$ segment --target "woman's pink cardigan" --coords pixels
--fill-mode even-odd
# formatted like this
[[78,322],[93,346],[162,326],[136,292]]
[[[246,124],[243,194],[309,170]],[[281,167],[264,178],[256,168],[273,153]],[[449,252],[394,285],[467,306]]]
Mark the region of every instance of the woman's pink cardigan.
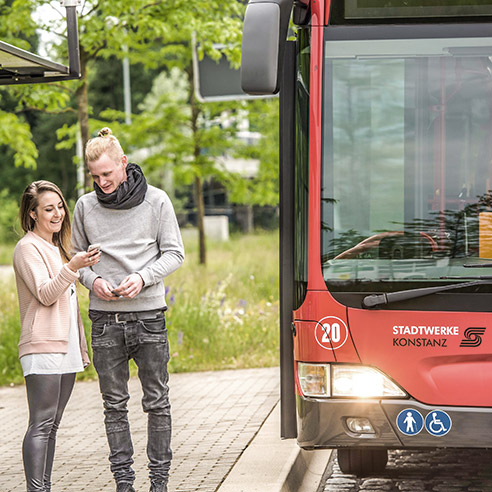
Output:
[[[70,322],[70,285],[79,278],[78,272],[73,272],[66,264],[62,264],[58,255],[53,249],[50,244],[32,232],[27,232],[25,236],[18,242],[14,250],[13,261],[18,294],[21,325],[21,332],[19,344],[19,356],[35,353],[67,353]],[[86,340],[79,310],[77,314],[78,321],[80,344],[84,366],[89,363]]]

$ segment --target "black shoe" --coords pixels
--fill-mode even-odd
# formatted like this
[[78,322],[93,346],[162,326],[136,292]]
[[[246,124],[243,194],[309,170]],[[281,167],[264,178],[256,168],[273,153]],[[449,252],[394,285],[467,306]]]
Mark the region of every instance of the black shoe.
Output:
[[168,491],[167,486],[167,484],[163,482],[152,482],[150,489],[150,492],[166,492]]
[[132,485],[133,484],[127,483],[118,483],[117,486],[116,492],[135,492],[135,490]]

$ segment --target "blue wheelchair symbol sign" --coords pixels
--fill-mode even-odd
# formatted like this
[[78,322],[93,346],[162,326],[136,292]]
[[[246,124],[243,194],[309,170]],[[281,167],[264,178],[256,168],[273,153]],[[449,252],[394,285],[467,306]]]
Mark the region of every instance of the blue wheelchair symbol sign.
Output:
[[400,412],[397,417],[396,422],[399,430],[404,434],[410,436],[416,435],[421,431],[424,426],[424,419],[422,415],[418,411],[414,409],[409,408]]
[[439,437],[446,435],[450,430],[452,426],[452,421],[449,415],[445,412],[441,410],[433,410],[425,417],[425,426],[427,430],[431,435]]

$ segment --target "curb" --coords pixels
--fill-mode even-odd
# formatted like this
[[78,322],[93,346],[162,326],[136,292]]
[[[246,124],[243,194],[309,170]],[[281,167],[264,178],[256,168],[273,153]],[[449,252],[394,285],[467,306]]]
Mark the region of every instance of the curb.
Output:
[[332,451],[323,449],[312,451],[304,450],[299,447],[295,439],[280,440],[280,405],[278,402],[261,427],[257,434],[245,450],[216,492],[267,492],[312,492],[317,491],[322,480]]

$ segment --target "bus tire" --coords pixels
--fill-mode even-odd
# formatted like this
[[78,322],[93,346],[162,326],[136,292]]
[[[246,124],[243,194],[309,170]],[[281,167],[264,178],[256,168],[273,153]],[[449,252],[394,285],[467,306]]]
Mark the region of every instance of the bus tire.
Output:
[[341,470],[344,474],[350,474],[358,476],[365,476],[377,473],[383,472],[386,466],[388,458],[388,453],[386,449],[376,449],[347,448],[343,449],[338,449],[337,453],[338,463]]

